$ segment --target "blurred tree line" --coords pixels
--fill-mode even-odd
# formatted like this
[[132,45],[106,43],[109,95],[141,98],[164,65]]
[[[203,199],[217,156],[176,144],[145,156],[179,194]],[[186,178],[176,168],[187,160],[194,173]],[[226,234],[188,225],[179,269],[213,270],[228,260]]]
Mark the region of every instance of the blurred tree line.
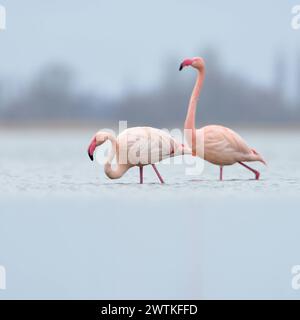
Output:
[[[45,68],[27,85],[10,98],[7,97],[4,83],[0,83],[0,122],[10,121],[17,122],[31,122],[44,120],[49,121],[83,121],[116,122],[120,120],[128,120],[129,125],[146,125],[162,127],[171,126],[182,126],[185,117],[190,95],[195,81],[196,73],[189,73],[187,77],[178,72],[178,61],[169,60],[164,66],[165,72],[162,76],[162,81],[153,89],[145,92],[131,90],[118,99],[114,99],[102,96],[96,93],[82,92],[76,85],[76,76],[71,68],[64,65],[52,65]],[[199,126],[216,123],[227,124],[235,123],[240,124],[300,124],[300,90],[298,96],[293,99],[288,99],[285,94],[286,69],[283,57],[279,55],[274,64],[274,85],[267,88],[253,83],[239,75],[230,74],[225,71],[216,53],[212,50],[207,50],[205,57],[207,68],[206,78],[199,104],[197,117]],[[296,75],[297,87],[300,89],[300,56]]]

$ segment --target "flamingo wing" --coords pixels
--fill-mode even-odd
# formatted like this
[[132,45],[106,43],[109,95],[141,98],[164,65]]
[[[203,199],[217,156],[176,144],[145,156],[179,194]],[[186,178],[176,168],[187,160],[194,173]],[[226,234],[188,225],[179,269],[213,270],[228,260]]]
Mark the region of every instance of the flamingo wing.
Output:
[[143,164],[143,165],[156,163],[168,157],[172,156],[172,152],[174,153],[175,140],[171,136],[165,132],[161,130],[153,128],[147,127],[136,127],[125,130],[118,138],[120,145],[126,145],[128,158],[130,164],[134,165],[138,165]]
[[207,126],[199,130],[199,136],[201,136],[204,142],[204,158],[209,161],[215,164],[222,164],[227,165],[235,163],[235,162],[244,160],[246,158],[251,157],[253,153],[246,143],[237,133],[230,129],[222,126],[212,125],[211,126]]

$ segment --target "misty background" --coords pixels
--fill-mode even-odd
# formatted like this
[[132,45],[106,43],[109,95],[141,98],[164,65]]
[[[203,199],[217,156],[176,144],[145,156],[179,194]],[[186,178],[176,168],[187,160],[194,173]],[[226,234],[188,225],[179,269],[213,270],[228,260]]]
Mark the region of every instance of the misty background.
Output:
[[17,123],[72,122],[85,124],[91,122],[105,124],[115,123],[120,120],[128,120],[129,125],[141,125],[162,126],[182,124],[196,75],[194,70],[177,71],[179,64],[185,57],[204,56],[207,66],[207,74],[199,106],[198,117],[199,126],[207,123],[238,124],[255,124],[296,125],[300,122],[300,32],[293,30],[290,25],[292,17],[291,10],[296,1],[272,1],[268,0],[246,3],[235,0],[221,1],[192,0],[184,1],[140,1],[136,0],[122,1],[72,0],[42,2],[34,0],[19,1],[13,0],[1,0],[7,11],[7,30],[0,32],[0,124]]
[[[0,290],[0,299],[91,298],[131,299],[252,298],[280,298],[299,299],[299,291],[293,290],[291,268],[299,263],[300,147],[300,32],[291,28],[292,6],[300,2],[288,0],[162,0],[87,0],[0,0],[7,13],[7,29],[0,32],[0,143],[2,152],[0,159],[0,264],[7,270],[7,290]],[[162,128],[182,128],[196,74],[192,68],[178,72],[179,65],[185,57],[203,56],[207,63],[206,77],[197,115],[197,127],[216,123],[235,128],[249,144],[264,156],[269,166],[256,163],[249,165],[261,172],[261,179],[254,182],[252,173],[238,164],[224,168],[224,181],[219,181],[219,168],[204,161],[202,174],[186,175],[187,163],[159,163],[158,168],[166,183],[161,186],[150,165],[145,168],[145,184],[139,185],[139,168],[132,168],[119,181],[106,178],[102,165],[90,161],[86,151],[95,128],[116,128],[119,120],[127,120],[129,125],[147,125]],[[111,147],[108,143],[100,150],[109,151]]]

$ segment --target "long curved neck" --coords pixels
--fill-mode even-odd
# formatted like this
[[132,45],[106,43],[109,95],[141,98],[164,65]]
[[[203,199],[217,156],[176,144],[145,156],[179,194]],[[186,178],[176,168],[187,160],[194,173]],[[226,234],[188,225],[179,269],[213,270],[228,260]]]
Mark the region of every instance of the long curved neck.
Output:
[[124,175],[124,174],[129,168],[129,166],[122,164],[121,166],[118,162],[115,169],[112,168],[112,162],[116,154],[117,145],[116,138],[112,135],[108,135],[108,140],[110,140],[112,147],[111,151],[104,166],[104,170],[106,175],[111,179],[117,179]]
[[185,134],[187,136],[188,144],[193,147],[192,148],[194,152],[195,146],[195,135],[196,137],[195,120],[196,112],[198,99],[200,95],[204,80],[205,76],[205,70],[204,65],[201,69],[197,69],[197,73],[198,71],[196,82],[190,98],[188,109],[184,126]]

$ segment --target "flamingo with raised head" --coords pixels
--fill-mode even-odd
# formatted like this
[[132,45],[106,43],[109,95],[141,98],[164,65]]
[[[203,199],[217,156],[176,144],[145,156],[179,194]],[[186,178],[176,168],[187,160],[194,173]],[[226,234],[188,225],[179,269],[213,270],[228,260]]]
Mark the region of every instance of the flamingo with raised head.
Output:
[[[88,148],[88,155],[93,162],[94,157],[93,155],[96,148],[108,140],[112,143],[112,148],[104,166],[105,174],[111,179],[117,179],[123,176],[130,168],[135,166],[139,167],[140,183],[143,184],[143,166],[151,164],[161,183],[165,182],[154,164],[164,159],[180,155],[191,154],[191,150],[178,142],[169,134],[162,130],[149,127],[133,127],[125,130],[116,137],[112,134],[104,131],[100,131],[95,134]],[[116,167],[112,169],[112,162],[116,155]]]
[[259,172],[245,164],[244,162],[248,162],[259,161],[266,165],[266,163],[262,156],[254,149],[249,147],[247,144],[237,133],[230,129],[219,125],[212,125],[206,126],[200,129],[195,129],[195,117],[198,100],[203,84],[205,76],[205,63],[202,57],[194,57],[196,58],[186,59],[180,64],[179,70],[181,71],[184,67],[191,66],[197,70],[197,78],[190,100],[184,126],[185,132],[185,136],[194,156],[196,155],[213,164],[220,166],[220,180],[223,180],[223,166],[231,165],[238,163],[255,174],[255,179],[258,180],[260,176]]

